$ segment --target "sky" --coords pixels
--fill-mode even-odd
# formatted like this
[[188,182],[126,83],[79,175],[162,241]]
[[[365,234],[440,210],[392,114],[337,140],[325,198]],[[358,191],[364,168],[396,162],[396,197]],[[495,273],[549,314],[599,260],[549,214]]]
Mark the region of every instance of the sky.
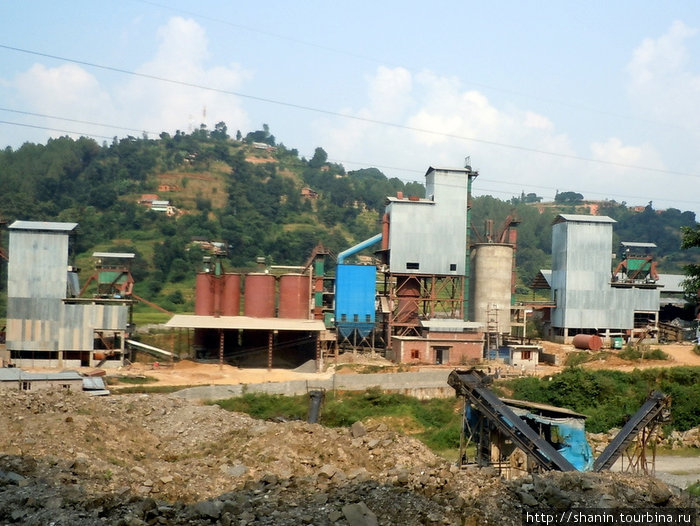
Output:
[[321,146],[331,161],[343,164],[347,171],[377,166],[387,176],[422,183],[428,167],[464,167],[466,156],[479,174],[472,187],[475,195],[491,195],[503,200],[532,192],[549,202],[559,192],[577,192],[590,199],[692,211],[700,218],[700,3],[636,0],[574,2],[557,0],[523,1],[305,1],[70,0],[65,1],[0,1],[0,147],[20,148],[25,142],[44,143],[51,137],[84,135],[109,144],[113,137],[172,134],[224,122],[230,135],[258,130],[266,123],[277,140],[308,158]]

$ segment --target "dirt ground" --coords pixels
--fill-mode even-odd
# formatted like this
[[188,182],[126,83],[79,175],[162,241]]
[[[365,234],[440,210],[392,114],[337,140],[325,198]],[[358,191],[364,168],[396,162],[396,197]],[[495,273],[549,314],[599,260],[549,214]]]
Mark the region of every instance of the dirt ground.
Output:
[[288,381],[297,380],[313,380],[321,378],[330,378],[333,373],[332,369],[323,373],[303,372],[286,369],[270,369],[240,368],[224,364],[198,363],[187,359],[173,364],[166,363],[150,364],[135,363],[119,370],[108,374],[131,376],[148,376],[158,379],[157,385],[169,386],[190,385],[230,385]]
[[[158,379],[158,385],[168,386],[185,385],[227,385],[246,384],[300,380],[312,380],[329,378],[334,374],[336,367],[333,363],[322,373],[314,373],[314,364],[310,363],[295,370],[283,369],[270,369],[240,368],[225,364],[200,363],[188,360],[184,360],[173,364],[169,363],[146,364],[136,363],[107,374],[117,376],[148,376]],[[655,345],[651,348],[659,348],[670,356],[671,360],[640,360],[628,361],[613,355],[605,359],[585,363],[583,367],[594,369],[612,369],[627,371],[637,369],[682,366],[700,366],[700,355],[694,354],[692,343]],[[378,356],[349,355],[344,359],[341,354],[340,363],[368,364],[390,368],[394,364]],[[576,351],[573,346],[548,342],[540,342],[546,352],[558,354],[563,363],[566,353]],[[551,374],[560,371],[563,367],[549,366],[540,366],[537,373],[541,375]],[[352,374],[352,369],[342,369],[343,374]]]

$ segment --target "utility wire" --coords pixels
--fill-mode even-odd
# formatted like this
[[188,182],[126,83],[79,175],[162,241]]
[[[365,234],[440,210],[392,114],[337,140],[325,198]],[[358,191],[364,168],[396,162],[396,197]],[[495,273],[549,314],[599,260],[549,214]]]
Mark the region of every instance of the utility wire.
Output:
[[[359,54],[346,50],[326,46],[291,36],[267,31],[199,13],[170,6],[147,0],[131,0],[161,9],[240,29],[265,36],[314,48],[367,61],[372,63],[407,69],[416,70],[415,66],[407,66]],[[535,95],[476,81],[472,79],[466,79],[465,83],[484,89],[542,102],[555,104],[580,111],[599,114],[620,119],[640,122],[656,126],[663,126],[688,131],[698,131],[698,129],[679,125],[674,123],[627,115],[573,103],[568,101]]]
[[625,168],[649,172],[700,178],[700,174],[616,162],[545,150],[456,134],[443,132],[376,119],[299,104],[208,86],[200,84],[187,82],[144,73],[140,73],[120,68],[25,49],[7,45],[0,44],[0,48],[8,50],[72,63],[127,75],[229,95],[233,95],[250,100],[357,121],[425,134],[472,142],[565,159],[588,162],[595,164]]
[[145,133],[157,136],[159,135],[158,133],[115,125],[83,120],[44,114],[7,108],[0,107],[0,111],[9,112],[24,115],[32,116],[64,121],[97,126],[128,131],[131,131],[139,133]]
[[[0,124],[11,125],[85,136],[110,140],[115,137],[78,131],[0,120]],[[122,128],[108,124],[77,120],[23,111],[0,108],[0,111],[7,111],[74,122],[135,131],[131,128]],[[368,162],[333,160],[328,159],[332,162],[352,164],[417,173],[422,173],[424,171],[383,165],[374,165]],[[509,185],[520,189],[527,188],[533,188],[552,191],[557,189],[554,187],[521,183],[514,183],[486,178],[482,176],[482,180]],[[614,194],[610,194],[582,189],[577,190],[588,195],[610,196],[622,199],[648,199],[649,196],[638,196]],[[508,191],[480,187],[474,188],[474,192],[480,194],[485,192],[512,196],[518,193],[518,190]],[[656,199],[657,202],[664,202],[697,204],[698,201],[675,199]],[[424,185],[422,181],[406,179],[402,182]],[[440,183],[441,186],[450,186],[456,188],[463,188],[460,186]]]

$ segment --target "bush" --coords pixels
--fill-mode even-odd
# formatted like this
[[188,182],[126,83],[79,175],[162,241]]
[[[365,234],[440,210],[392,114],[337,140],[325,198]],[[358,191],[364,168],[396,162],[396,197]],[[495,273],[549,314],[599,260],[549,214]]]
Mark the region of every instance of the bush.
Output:
[[605,432],[614,427],[621,427],[641,406],[652,391],[657,390],[672,396],[671,414],[674,428],[682,432],[700,425],[700,367],[675,367],[673,368],[637,370],[629,373],[607,370],[590,371],[577,368],[569,368],[549,380],[530,377],[504,381],[503,385],[513,391],[513,398],[568,408],[587,415],[586,429],[591,432]]
[[658,348],[646,351],[640,350],[631,346],[627,346],[626,348],[618,353],[619,357],[626,360],[638,360],[642,359],[649,360],[668,360],[670,356]]

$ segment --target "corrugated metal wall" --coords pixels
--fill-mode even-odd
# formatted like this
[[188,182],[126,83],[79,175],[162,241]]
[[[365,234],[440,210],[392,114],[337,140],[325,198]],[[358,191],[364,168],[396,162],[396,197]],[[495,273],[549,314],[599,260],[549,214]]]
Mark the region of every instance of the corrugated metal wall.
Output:
[[69,237],[64,231],[46,232],[27,230],[10,230],[10,260],[8,264],[8,293],[6,341],[8,350],[36,351],[93,350],[94,330],[125,330],[128,320],[128,305],[64,304],[63,300],[66,296]]
[[658,311],[660,294],[659,289],[615,288],[610,286],[612,262],[612,219],[607,223],[596,217],[595,223],[582,220],[558,222],[553,226],[552,247],[552,289],[557,306],[552,312],[552,326],[564,328],[627,329],[634,328],[634,311]]
[[[451,275],[465,275],[466,246],[467,236],[466,229],[468,176],[462,171],[445,171],[437,169],[428,173],[426,177],[426,196],[429,201],[392,200],[387,208],[390,218],[390,234],[389,238],[390,260],[390,272],[397,273]],[[419,263],[419,268],[411,268],[413,263]]]

